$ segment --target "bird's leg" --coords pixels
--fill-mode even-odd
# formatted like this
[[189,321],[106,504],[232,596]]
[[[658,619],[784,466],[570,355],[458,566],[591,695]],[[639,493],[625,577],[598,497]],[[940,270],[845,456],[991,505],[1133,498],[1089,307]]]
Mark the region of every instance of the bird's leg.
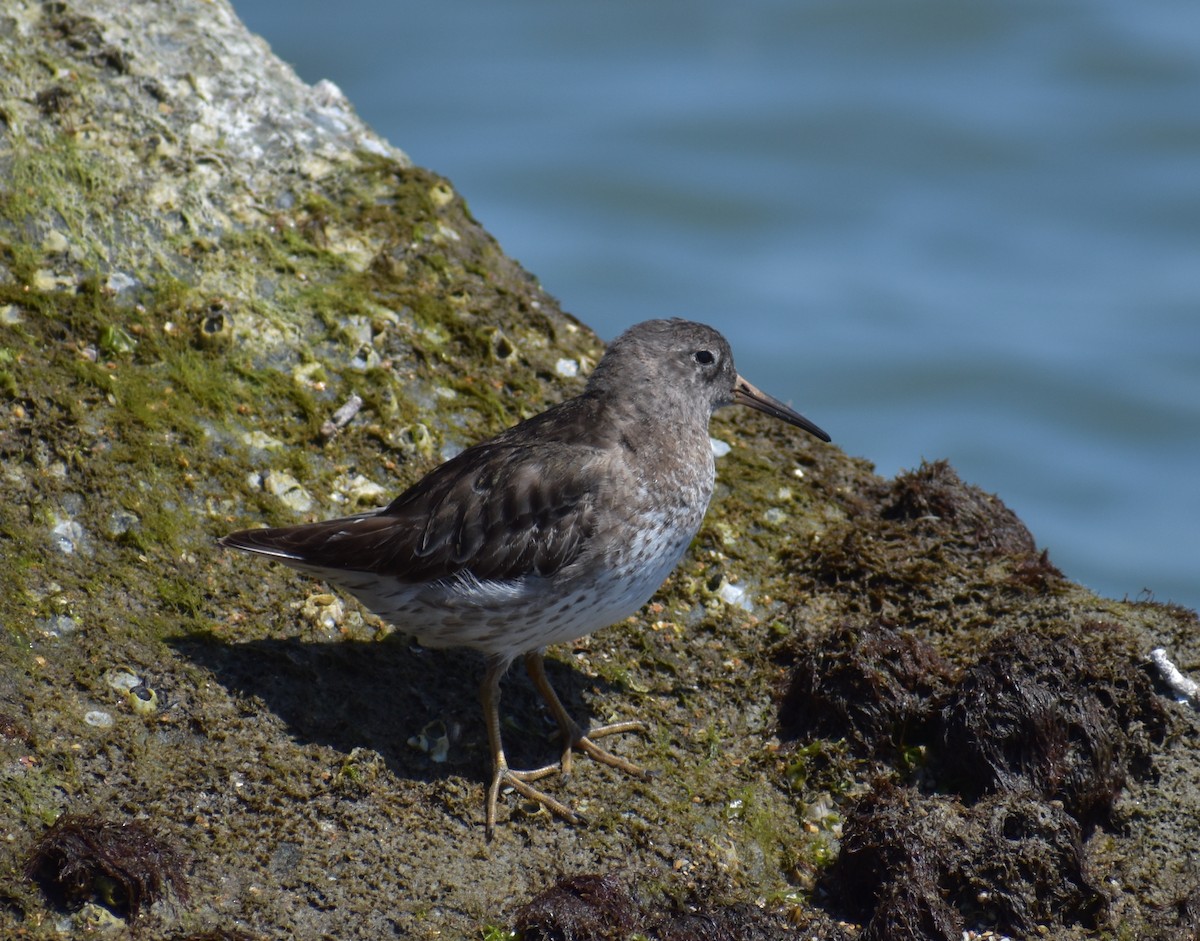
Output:
[[635,731],[645,731],[645,725],[637,720],[615,723],[591,730],[590,735],[585,735],[578,724],[570,717],[551,685],[545,671],[543,655],[541,651],[525,653],[524,660],[526,668],[535,686],[542,696],[560,728],[564,744],[561,762],[537,770],[538,775],[560,769],[564,776],[570,775],[573,750],[577,749],[595,760],[633,775],[644,778],[649,775],[640,767],[597,746],[592,740],[609,735]]
[[490,841],[494,833],[498,796],[502,787],[509,786],[528,799],[537,802],[562,819],[574,824],[583,823],[583,818],[566,805],[535,788],[530,783],[559,769],[555,764],[530,771],[517,771],[509,768],[503,749],[499,715],[500,681],[507,669],[510,660],[500,657],[489,658],[485,675],[481,687],[481,698],[493,761],[493,774],[486,801],[486,838]]

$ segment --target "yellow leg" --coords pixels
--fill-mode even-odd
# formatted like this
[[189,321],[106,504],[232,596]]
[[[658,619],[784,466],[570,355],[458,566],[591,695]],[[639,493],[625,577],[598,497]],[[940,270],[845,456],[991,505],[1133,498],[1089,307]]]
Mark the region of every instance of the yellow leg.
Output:
[[564,776],[570,775],[573,750],[577,749],[597,761],[639,777],[647,777],[646,772],[638,766],[595,745],[592,740],[614,734],[645,730],[644,724],[636,720],[610,724],[591,731],[590,735],[584,735],[578,724],[569,716],[550,683],[545,671],[542,651],[533,651],[524,656],[525,666],[535,686],[542,696],[560,728],[563,737],[564,749],[561,760],[557,766],[546,766],[552,769],[558,767]]
[[502,744],[499,715],[499,683],[508,666],[508,660],[493,658],[489,662],[481,688],[481,697],[493,760],[493,774],[487,797],[485,833],[489,841],[494,835],[498,797],[502,787],[509,786],[525,797],[544,806],[551,812],[570,823],[581,823],[584,819],[564,804],[535,788],[529,783],[558,770],[556,765],[530,771],[516,771],[508,767]]
[[564,749],[561,761],[531,770],[514,770],[509,768],[503,749],[499,717],[500,681],[511,661],[503,658],[490,658],[481,687],[481,698],[493,761],[493,773],[487,796],[485,833],[488,840],[493,837],[500,789],[508,785],[527,799],[537,802],[562,819],[573,824],[584,823],[584,818],[565,804],[534,787],[531,783],[556,772],[570,775],[573,749],[577,749],[604,764],[643,778],[649,776],[638,766],[595,745],[591,739],[631,731],[643,731],[645,727],[642,722],[632,721],[611,724],[594,730],[587,737],[567,713],[549,682],[545,672],[541,651],[525,654],[524,661],[528,672],[559,726],[564,740]]

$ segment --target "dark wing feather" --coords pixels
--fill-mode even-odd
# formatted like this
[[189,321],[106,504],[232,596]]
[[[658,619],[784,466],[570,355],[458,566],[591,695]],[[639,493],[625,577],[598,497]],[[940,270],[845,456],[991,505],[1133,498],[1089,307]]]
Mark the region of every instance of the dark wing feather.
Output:
[[379,519],[389,519],[395,528],[370,569],[410,580],[429,580],[466,572],[482,579],[508,579],[530,574],[551,575],[573,560],[595,530],[598,478],[588,469],[595,452],[587,448],[571,448],[577,461],[569,461],[567,452],[553,453],[541,446],[491,442],[458,456],[467,459],[453,467],[458,459],[434,471],[381,512]]
[[412,582],[436,580],[466,573],[481,579],[510,579],[532,574],[551,575],[573,561],[595,531],[602,459],[595,441],[549,442],[542,435],[513,434],[514,429],[498,438],[473,447],[435,469],[381,511],[305,525],[240,531],[223,538],[221,544],[270,556],[297,567],[384,573]]
[[235,532],[221,538],[218,544],[272,557],[287,564],[326,568],[355,568],[353,564],[342,564],[365,556],[385,545],[389,535],[377,512],[313,523],[284,527],[250,529]]

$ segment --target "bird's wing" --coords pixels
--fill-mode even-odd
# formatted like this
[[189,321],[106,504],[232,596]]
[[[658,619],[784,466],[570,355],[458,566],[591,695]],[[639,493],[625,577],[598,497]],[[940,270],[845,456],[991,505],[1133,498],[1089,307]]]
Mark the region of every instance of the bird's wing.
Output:
[[384,571],[404,579],[424,580],[467,572],[481,579],[508,579],[530,574],[551,575],[573,560],[594,531],[599,479],[592,469],[595,454],[585,446],[554,450],[537,445],[494,442],[477,447],[432,472],[381,512],[380,519],[391,519],[395,528],[374,571]]
[[483,580],[553,574],[575,559],[594,531],[601,483],[598,449],[584,444],[550,449],[536,444],[500,439],[478,445],[439,466],[381,511],[311,524],[236,532],[221,540],[222,544],[278,558],[282,562],[306,568],[365,571],[389,574],[403,581],[419,582],[468,574]]

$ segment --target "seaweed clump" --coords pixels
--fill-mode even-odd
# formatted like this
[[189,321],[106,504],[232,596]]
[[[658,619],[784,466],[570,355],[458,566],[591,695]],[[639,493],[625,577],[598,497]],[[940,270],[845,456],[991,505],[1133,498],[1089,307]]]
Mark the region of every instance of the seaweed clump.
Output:
[[[1085,865],[1084,841],[1098,828],[1114,825],[1116,799],[1130,781],[1153,775],[1152,754],[1166,737],[1169,718],[1155,694],[1133,627],[1073,616],[1065,580],[1017,517],[997,498],[962,482],[947,463],[936,461],[842,501],[846,517],[829,529],[809,556],[794,560],[825,591],[839,597],[842,617],[829,628],[815,633],[807,622],[784,651],[791,663],[777,718],[781,739],[799,744],[822,738],[843,742],[875,779],[864,796],[838,810],[843,828],[839,854],[817,882],[842,915],[863,925],[861,939],[960,938],[969,927],[992,927],[1022,935],[1051,926],[1111,927],[1105,899]],[[822,797],[800,782],[798,801],[820,805]],[[1192,917],[1183,905],[1179,921]]]
[[817,640],[804,642],[798,650],[778,715],[781,737],[791,741],[816,736],[846,739],[871,756],[887,754],[928,738],[938,699],[952,678],[951,668],[931,645],[912,632],[900,630],[883,620],[860,628],[845,621]]
[[515,917],[515,927],[520,941],[626,941],[631,937],[653,938],[657,941],[782,941],[796,937],[795,929],[777,915],[745,903],[724,904],[709,898],[694,897],[687,901],[673,900],[658,904],[649,904],[636,898],[623,881],[613,875],[588,874],[565,878],[544,890],[519,909]]
[[[1130,778],[1150,775],[1152,746],[1166,735],[1167,717],[1121,626],[1095,622],[1076,627],[1062,624],[1004,631],[956,675],[925,641],[881,623],[857,631],[845,624],[802,646],[780,709],[780,728],[793,739],[819,735],[844,739],[873,762],[880,777],[869,792],[845,811],[840,853],[822,883],[848,916],[865,924],[861,939],[959,938],[965,928],[978,923],[1025,935],[1044,924],[1099,926],[1105,902],[1086,870],[1082,840],[1096,827],[1109,822],[1116,797]],[[923,748],[924,760],[913,765],[903,749]]]
[[1152,742],[1164,740],[1167,719],[1147,674],[1136,667],[1134,650],[1104,650],[1120,643],[1120,626],[1093,622],[1074,632],[1063,628],[1005,634],[992,644],[949,694],[941,709],[938,757],[942,782],[970,800],[992,793],[1029,791],[1045,799],[1061,801],[1067,812],[1086,829],[1108,820],[1115,800],[1130,774],[1141,776],[1149,773]]
[[881,782],[851,808],[845,819],[841,852],[824,882],[846,916],[863,924],[860,941],[896,941],[913,938],[958,941],[969,924],[988,924],[1025,936],[1033,935],[1044,923],[1078,924],[1095,929],[1106,900],[1087,872],[1079,825],[1058,804],[1029,795],[999,795],[968,807],[958,800]]
[[961,480],[947,461],[936,461],[897,476],[893,481],[867,488],[852,499],[840,500],[845,517],[825,532],[815,550],[793,557],[795,568],[810,575],[823,591],[833,590],[845,600],[844,609],[883,617],[898,623],[937,623],[951,606],[970,618],[972,610],[983,616],[1000,601],[1052,595],[1066,583],[1020,519],[999,498]]
[[915,471],[898,475],[892,483],[879,513],[884,520],[915,522],[922,529],[975,552],[982,551],[992,555],[1023,557],[1035,554],[1036,545],[1032,535],[1016,514],[998,498],[962,481],[946,460],[923,464]]
[[562,879],[539,894],[518,911],[515,923],[522,941],[605,941],[627,937],[637,926],[639,912],[632,897],[621,881],[611,875],[584,874]]
[[97,814],[63,814],[36,843],[26,866],[27,877],[38,882],[51,897],[72,906],[94,899],[121,916],[136,917],[143,908],[163,898],[169,886],[181,902],[187,898],[183,856],[176,848],[138,821],[120,823],[108,820]]

